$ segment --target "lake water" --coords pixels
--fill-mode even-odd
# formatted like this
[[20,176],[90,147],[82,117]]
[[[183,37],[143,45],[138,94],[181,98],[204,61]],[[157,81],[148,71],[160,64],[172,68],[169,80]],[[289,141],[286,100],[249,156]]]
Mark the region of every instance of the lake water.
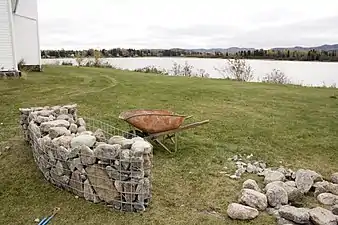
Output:
[[[309,86],[323,86],[324,83],[327,86],[338,84],[338,63],[322,62],[310,62],[288,61],[262,60],[247,60],[247,62],[252,67],[254,76],[255,77],[254,81],[260,81],[266,74],[272,72],[274,68],[281,71],[295,84],[299,84]],[[108,58],[102,59],[103,62],[107,62],[112,65],[119,68],[132,70],[142,68],[149,66],[154,66],[161,69],[170,70],[172,69],[175,62],[182,65],[186,62],[193,67],[193,71],[196,71],[200,69],[204,69],[209,74],[211,78],[223,78],[222,74],[218,72],[215,68],[224,68],[226,65],[226,60],[222,59],[189,58],[151,57],[144,57],[140,58]],[[54,64],[56,61],[60,62],[64,61],[71,62],[76,65],[75,59],[69,59],[44,59],[41,61],[45,64]]]

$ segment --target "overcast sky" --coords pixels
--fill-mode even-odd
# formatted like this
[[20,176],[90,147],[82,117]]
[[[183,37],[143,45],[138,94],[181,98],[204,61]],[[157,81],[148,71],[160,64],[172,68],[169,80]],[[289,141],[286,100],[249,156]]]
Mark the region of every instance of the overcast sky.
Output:
[[235,46],[260,48],[285,47],[298,45],[303,46],[311,46],[338,43],[338,1],[334,0],[307,1],[301,0],[162,0],[38,0],[40,36],[42,49],[51,48],[79,49],[84,48],[112,48],[117,47],[136,48],[226,48]]

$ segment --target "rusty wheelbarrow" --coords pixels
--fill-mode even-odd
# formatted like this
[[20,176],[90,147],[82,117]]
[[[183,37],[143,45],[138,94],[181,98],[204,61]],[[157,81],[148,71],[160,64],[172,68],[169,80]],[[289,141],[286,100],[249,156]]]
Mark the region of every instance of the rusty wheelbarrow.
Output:
[[[132,129],[132,130],[128,132],[141,137],[149,141],[154,141],[165,149],[169,152],[173,152],[163,143],[164,140],[169,139],[175,144],[175,153],[178,147],[177,137],[177,133],[184,130],[199,126],[205,124],[209,122],[209,120],[206,120],[189,124],[182,125],[185,120],[191,118],[192,116],[179,115],[167,110],[131,110],[123,112],[119,115],[119,119],[126,121]],[[160,137],[162,137],[162,141],[160,141]]]

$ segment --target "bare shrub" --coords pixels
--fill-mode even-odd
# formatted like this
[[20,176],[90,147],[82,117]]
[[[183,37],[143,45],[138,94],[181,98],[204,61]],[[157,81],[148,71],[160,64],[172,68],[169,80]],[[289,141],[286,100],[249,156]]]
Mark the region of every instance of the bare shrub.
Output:
[[253,79],[254,78],[253,73],[253,71],[251,67],[246,61],[246,60],[238,58],[233,58],[235,59],[226,59],[226,65],[222,68],[213,68],[216,70],[220,73],[222,74],[223,78],[227,79],[231,79],[239,81],[249,81]]
[[77,66],[82,66],[83,62],[85,58],[85,52],[81,51],[80,52],[76,52],[75,56],[77,64],[79,65]]
[[102,62],[101,64],[102,53],[98,50],[95,50],[94,53],[94,66],[97,67],[101,67]]
[[168,75],[168,72],[164,69],[159,69],[154,66],[147,66],[147,67],[135,69],[134,71],[136,72],[149,73],[159,74],[164,75]]
[[208,74],[204,69],[198,69],[198,71],[197,76],[203,78],[209,78],[210,76],[209,72]]
[[291,82],[291,80],[281,71],[277,69],[273,69],[273,71],[268,74],[266,74],[265,78],[264,76],[262,82],[266,83],[283,84],[290,84]]

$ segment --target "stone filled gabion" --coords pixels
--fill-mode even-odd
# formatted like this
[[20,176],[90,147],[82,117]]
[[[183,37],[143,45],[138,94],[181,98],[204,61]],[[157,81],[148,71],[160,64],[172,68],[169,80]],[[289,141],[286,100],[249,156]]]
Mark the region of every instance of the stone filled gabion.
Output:
[[66,106],[38,107],[20,109],[20,122],[24,135],[25,140],[31,145],[33,153],[34,159],[46,180],[57,186],[73,193],[77,196],[82,197],[89,201],[96,203],[102,202],[114,209],[123,211],[136,212],[144,211],[149,204],[151,197],[151,190],[152,144],[139,137],[134,137],[128,140],[122,136],[116,135],[116,130],[110,133],[103,128],[89,126],[84,119],[77,116],[77,105],[64,105]]

